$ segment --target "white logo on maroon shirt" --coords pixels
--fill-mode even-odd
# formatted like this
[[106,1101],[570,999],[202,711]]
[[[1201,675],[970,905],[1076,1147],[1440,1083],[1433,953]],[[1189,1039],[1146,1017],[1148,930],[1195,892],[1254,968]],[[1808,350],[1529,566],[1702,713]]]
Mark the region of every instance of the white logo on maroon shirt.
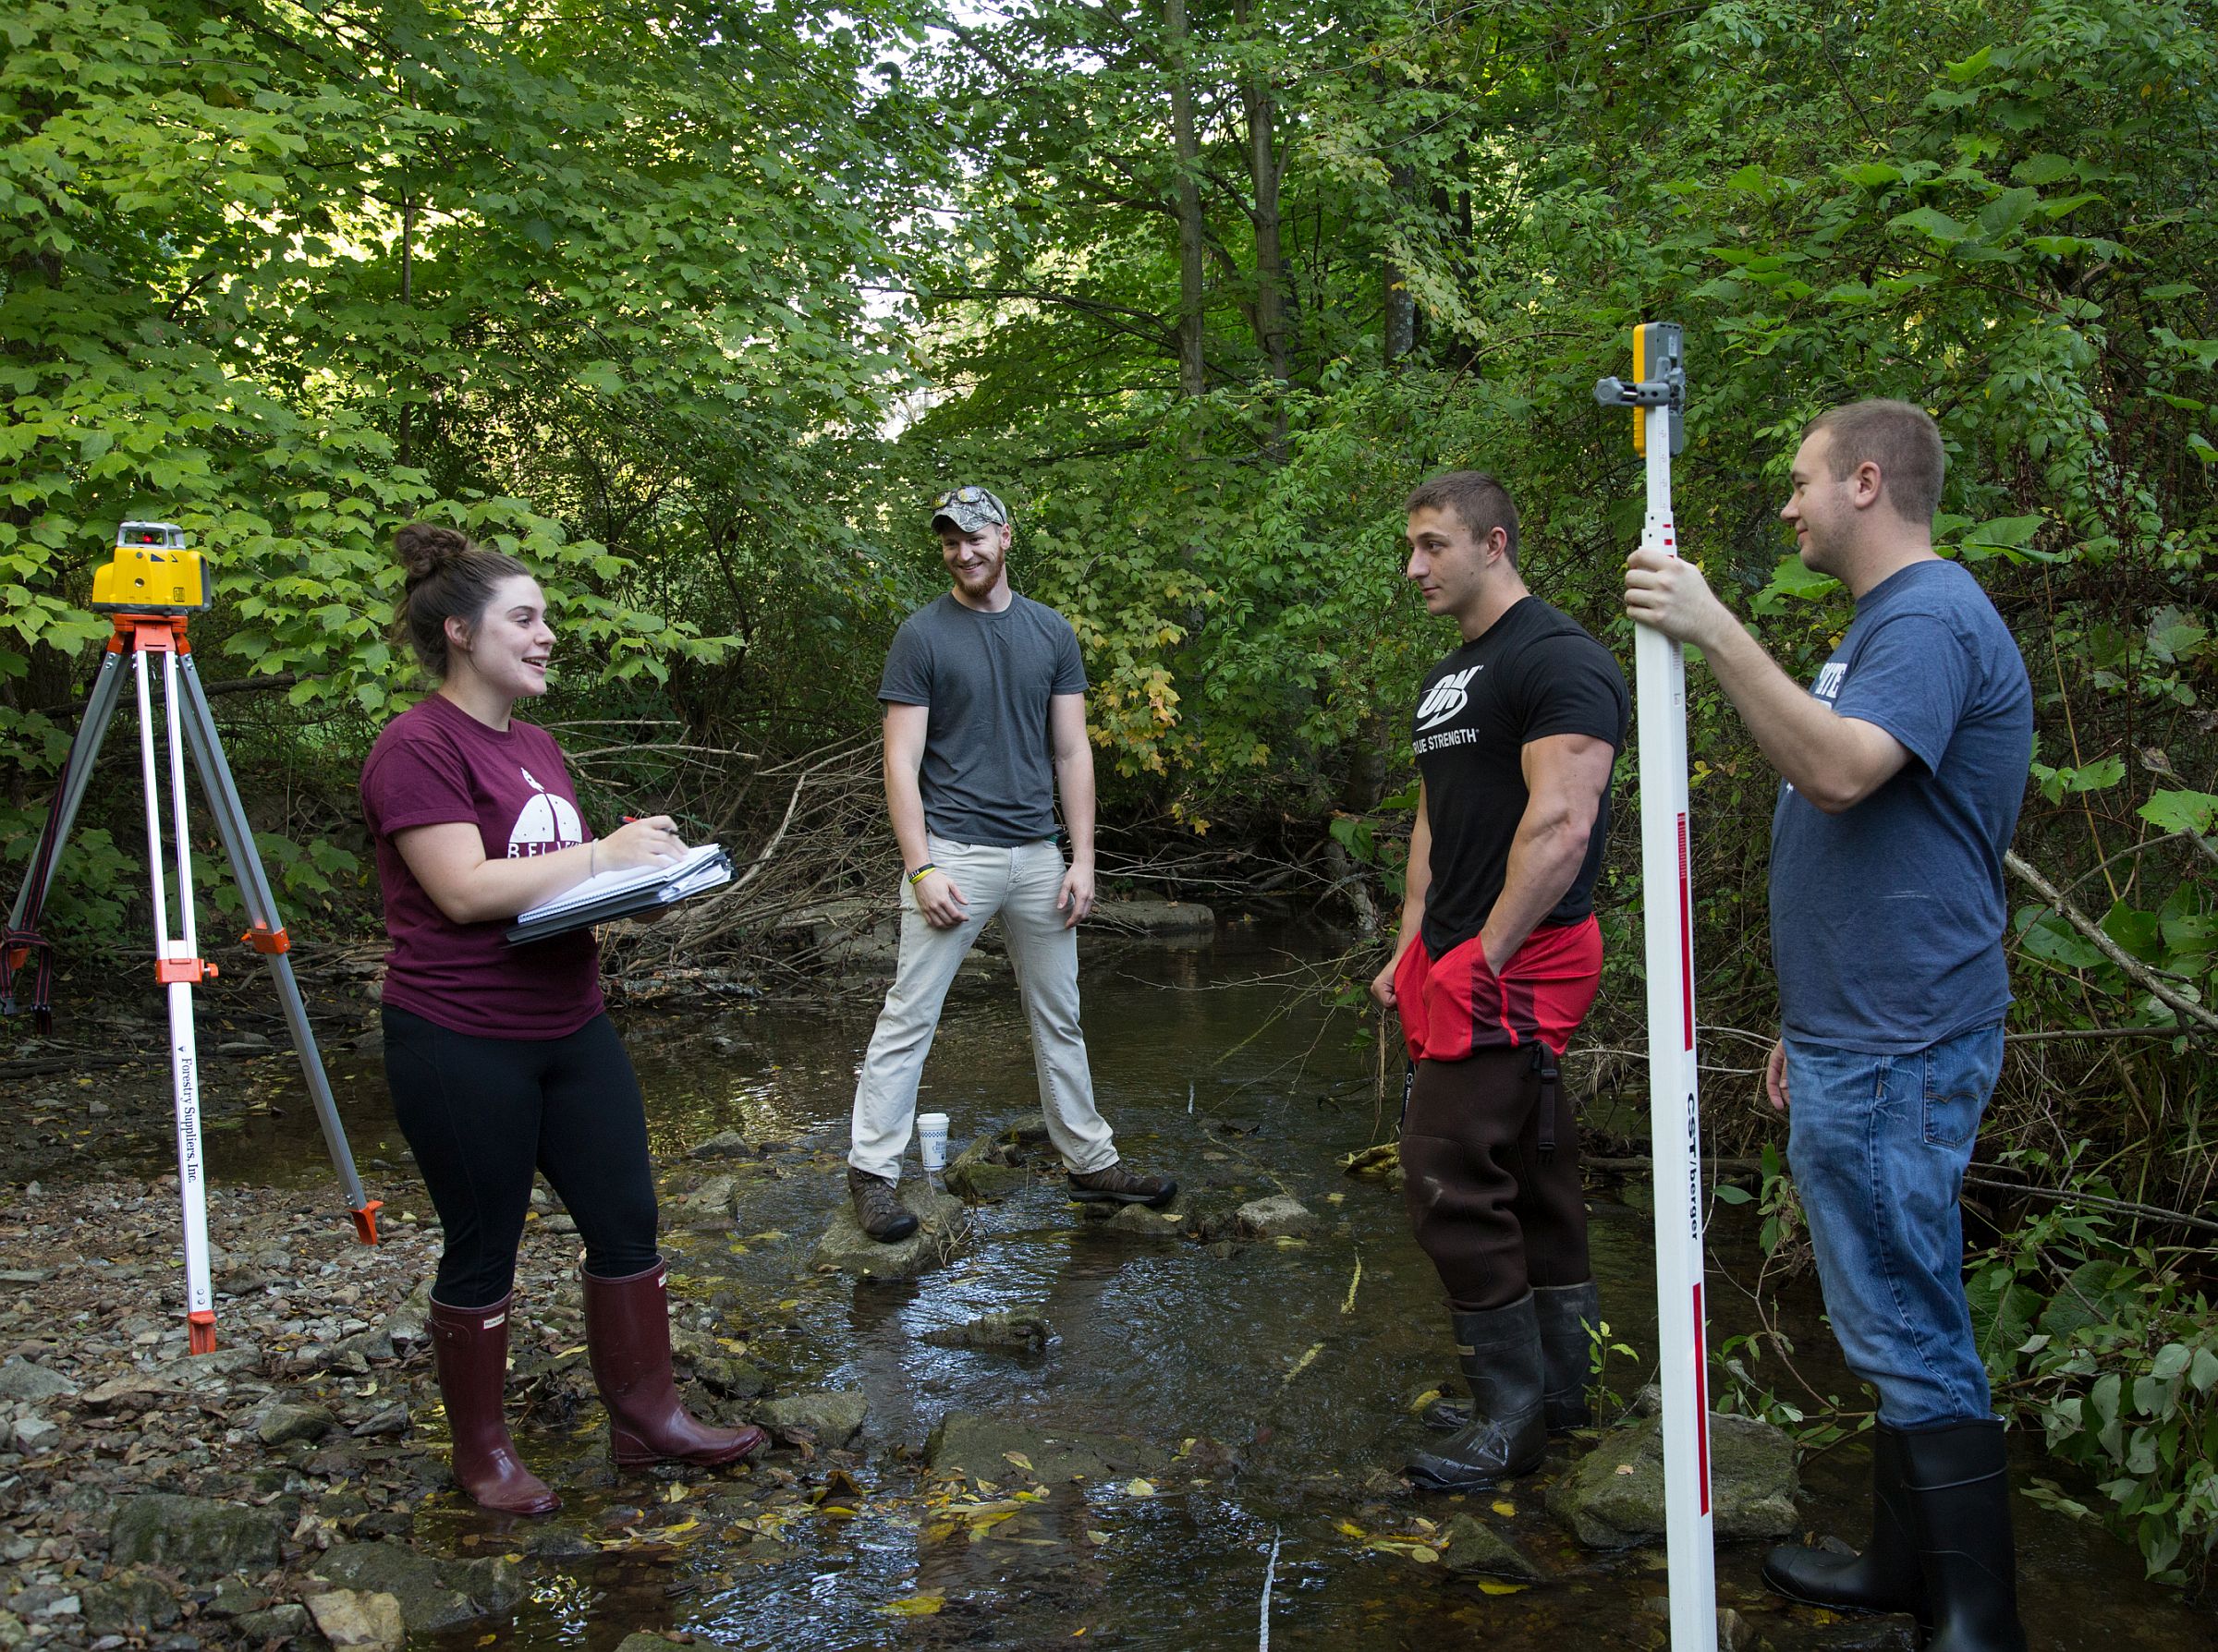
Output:
[[519,773],[536,794],[524,807],[511,831],[507,852],[509,858],[536,856],[583,842],[582,824],[576,809],[567,799],[546,791],[530,772],[519,766]]

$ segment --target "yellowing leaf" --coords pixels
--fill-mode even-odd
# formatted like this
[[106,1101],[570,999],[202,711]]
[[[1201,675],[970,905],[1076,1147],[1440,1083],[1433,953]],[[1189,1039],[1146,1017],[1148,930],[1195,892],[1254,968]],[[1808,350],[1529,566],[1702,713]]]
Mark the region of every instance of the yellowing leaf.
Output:
[[1505,1518],[1515,1518],[1517,1512],[1515,1506],[1506,1500],[1496,1500],[1491,1504],[1492,1511]]
[[872,1609],[883,1615],[908,1617],[919,1617],[937,1614],[944,1609],[944,1595],[936,1594],[921,1594],[882,1604]]
[[1480,1586],[1482,1592],[1490,1596],[1505,1596],[1522,1592],[1530,1585],[1520,1584],[1512,1584],[1491,1580],[1481,1580]]
[[1026,1454],[1020,1452],[1012,1451],[1004,1453],[1005,1460],[1029,1473],[1036,1472],[1031,1462]]
[[1136,1477],[1127,1483],[1124,1488],[1128,1495],[1137,1498],[1147,1498],[1156,1495],[1156,1488],[1153,1484],[1143,1478]]
[[1337,1524],[1337,1529],[1345,1535],[1360,1539],[1367,1537],[1368,1534],[1361,1527],[1344,1520]]

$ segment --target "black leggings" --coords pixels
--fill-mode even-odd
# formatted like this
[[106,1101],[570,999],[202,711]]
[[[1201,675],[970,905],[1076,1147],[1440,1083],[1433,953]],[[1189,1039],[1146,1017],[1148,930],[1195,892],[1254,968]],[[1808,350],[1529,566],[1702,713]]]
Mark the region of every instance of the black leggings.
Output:
[[562,1039],[510,1040],[458,1034],[405,1010],[383,1009],[385,1068],[397,1122],[413,1152],[442,1223],[445,1245],[433,1289],[437,1301],[458,1309],[490,1306],[510,1294],[535,1169],[542,1172],[573,1218],[585,1245],[587,1271],[603,1278],[626,1278],[656,1264],[657,1211],[640,1087],[621,1041],[604,1013]]
[[[1406,1201],[1417,1240],[1434,1263],[1454,1309],[1470,1313],[1507,1306],[1532,1287],[1580,1284],[1591,1276],[1574,1107],[1560,1079],[1544,1091],[1532,1044],[1514,1048],[1484,1048],[1461,1062],[1419,1062],[1400,1143]],[[1543,1152],[1542,1105],[1552,1109],[1552,1150]]]

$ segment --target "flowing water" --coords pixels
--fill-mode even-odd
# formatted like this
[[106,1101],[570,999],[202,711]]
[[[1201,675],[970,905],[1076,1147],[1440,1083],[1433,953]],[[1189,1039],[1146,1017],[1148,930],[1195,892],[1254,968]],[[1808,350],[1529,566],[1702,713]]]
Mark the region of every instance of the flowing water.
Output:
[[[1284,978],[1320,941],[1234,924],[1194,949],[1089,943],[1082,978],[1098,1096],[1128,1161],[1176,1174],[1204,1208],[1289,1192],[1322,1219],[1304,1241],[1229,1247],[1119,1239],[1083,1222],[1051,1178],[979,1208],[963,1253],[911,1286],[872,1285],[812,1269],[809,1253],[837,1195],[847,1111],[877,990],[834,1007],[701,1008],[625,1017],[664,1163],[718,1130],[791,1146],[776,1176],[755,1177],[735,1231],[667,1234],[688,1321],[717,1293],[748,1305],[750,1357],[769,1370],[779,1391],[859,1389],[869,1400],[862,1464],[842,1479],[822,1457],[797,1465],[798,1499],[710,1501],[692,1531],[640,1551],[535,1565],[533,1597],[484,1645],[608,1648],[633,1630],[680,1630],[729,1647],[1246,1647],[1590,1649],[1664,1646],[1666,1577],[1661,1547],[1599,1555],[1572,1543],[1543,1509],[1543,1488],[1579,1447],[1554,1446],[1543,1474],[1469,1504],[1522,1548],[1545,1577],[1529,1587],[1455,1574],[1414,1547],[1465,1503],[1391,1495],[1375,1476],[1420,1439],[1410,1403],[1454,1370],[1438,1283],[1408,1235],[1397,1195],[1341,1174],[1337,1158],[1392,1133],[1399,1076],[1381,1108],[1375,1060],[1356,1022],[1288,999]],[[2212,1617],[2142,1580],[2139,1559],[2101,1532],[2017,1500],[2026,1616],[2036,1648],[2209,1648]],[[953,1143],[1037,1115],[1030,1047],[1006,969],[985,959],[957,982],[928,1071],[922,1106],[951,1114]],[[933,1425],[954,1411],[993,1417],[1045,1439],[1106,1436],[1112,1474],[1026,1500],[1027,1475],[954,1491],[920,1461]],[[1593,1251],[1612,1338],[1637,1352],[1612,1357],[1602,1380],[1627,1397],[1650,1376],[1654,1322],[1649,1216],[1598,1195]],[[1761,1544],[1720,1544],[1718,1594],[1775,1650],[1907,1646],[1903,1623],[1782,1609],[1757,1583]],[[1852,1442],[1805,1465],[1805,1524],[1860,1541],[1867,1456]],[[1753,1247],[1721,1206],[1713,1236],[1712,1344],[1752,1328]],[[1002,1309],[1044,1316],[1057,1338],[1039,1358],[935,1346],[923,1334]],[[280,1155],[313,1172],[318,1153],[295,1119],[211,1139],[217,1177],[267,1175]],[[372,1059],[335,1063],[358,1156],[401,1156]],[[569,1514],[655,1524],[638,1484],[619,1487],[584,1464],[562,1479]],[[1784,1309],[1817,1381],[1849,1393],[1810,1300],[1790,1297]],[[526,1439],[527,1456],[591,1455],[592,1433]],[[522,1547],[524,1535],[478,1532],[457,1512],[449,1536]],[[2020,1442],[2017,1475],[2058,1473]]]

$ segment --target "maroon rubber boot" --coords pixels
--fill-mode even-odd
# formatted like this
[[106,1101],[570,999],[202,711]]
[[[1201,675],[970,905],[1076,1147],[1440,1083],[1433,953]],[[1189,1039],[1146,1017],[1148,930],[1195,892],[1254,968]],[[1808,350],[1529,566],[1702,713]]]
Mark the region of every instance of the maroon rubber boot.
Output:
[[625,1279],[608,1280],[581,1273],[590,1367],[609,1415],[614,1458],[618,1468],[644,1466],[660,1461],[678,1461],[700,1466],[713,1466],[750,1456],[769,1444],[767,1433],[752,1425],[732,1429],[704,1425],[687,1413],[676,1391],[671,1364],[665,1266],[659,1262],[648,1270]]
[[432,1299],[428,1316],[438,1382],[453,1438],[452,1472],[462,1490],[482,1508],[522,1515],[543,1515],[560,1507],[555,1493],[522,1464],[509,1434],[503,1411],[512,1293],[492,1306],[460,1310]]

